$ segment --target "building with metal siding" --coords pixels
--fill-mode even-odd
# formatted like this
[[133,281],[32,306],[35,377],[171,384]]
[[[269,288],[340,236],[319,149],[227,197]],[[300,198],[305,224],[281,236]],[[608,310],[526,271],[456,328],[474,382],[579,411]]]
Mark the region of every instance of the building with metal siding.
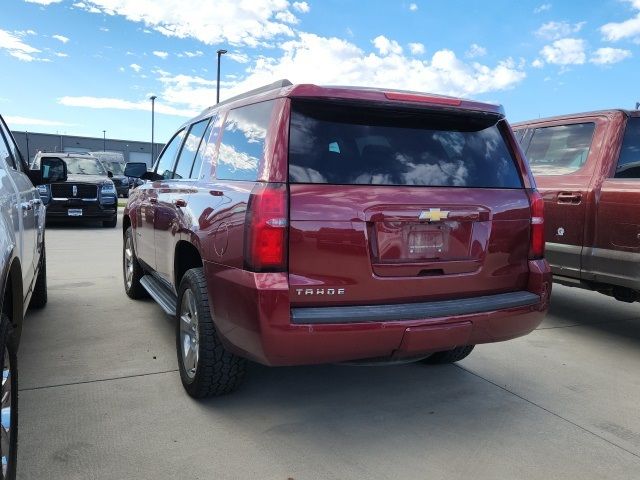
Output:
[[[37,152],[74,152],[107,151],[122,153],[126,161],[145,161],[148,165],[152,166],[152,158],[151,143],[127,140],[106,139],[95,137],[86,137],[17,131],[12,132],[22,153],[28,157],[29,165]],[[157,157],[165,144],[155,143],[155,156]]]

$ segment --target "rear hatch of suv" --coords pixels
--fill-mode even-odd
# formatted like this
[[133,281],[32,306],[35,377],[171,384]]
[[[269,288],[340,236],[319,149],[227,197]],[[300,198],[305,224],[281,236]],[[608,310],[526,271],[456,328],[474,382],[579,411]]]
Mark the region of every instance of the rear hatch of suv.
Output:
[[506,138],[510,134],[501,114],[394,102],[367,103],[355,101],[292,98],[289,149],[289,281],[292,306],[375,305],[458,299],[524,290],[527,284],[531,218],[530,202],[517,162]]

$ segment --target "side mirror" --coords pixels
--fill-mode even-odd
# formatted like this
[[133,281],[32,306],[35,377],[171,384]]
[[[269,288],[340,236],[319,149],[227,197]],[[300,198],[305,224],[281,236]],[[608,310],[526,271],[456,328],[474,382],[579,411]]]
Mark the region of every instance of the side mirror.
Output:
[[140,178],[147,173],[147,164],[143,162],[130,162],[125,164],[124,176],[135,178]]
[[143,162],[130,162],[125,165],[124,176],[138,179],[149,180],[155,181],[163,177],[147,170],[147,164]]
[[40,178],[38,184],[47,184],[66,181],[68,175],[67,170],[67,166],[63,159],[54,157],[45,157],[41,159],[39,174]]
[[113,178],[113,173],[111,171],[107,171],[107,174],[108,178]]

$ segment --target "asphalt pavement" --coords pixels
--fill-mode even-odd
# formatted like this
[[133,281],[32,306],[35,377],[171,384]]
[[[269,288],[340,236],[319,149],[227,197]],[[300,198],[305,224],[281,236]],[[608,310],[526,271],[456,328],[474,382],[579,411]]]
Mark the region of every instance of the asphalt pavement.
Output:
[[86,226],[47,228],[49,303],[44,310],[27,313],[19,355],[20,385],[18,479],[112,480],[133,479],[258,479],[262,480],[351,479],[545,479],[640,479],[640,304],[624,304],[599,294],[554,285],[551,313],[539,329],[528,336],[508,342],[477,347],[471,356],[456,366],[411,365],[367,367],[333,365],[275,369],[252,364],[244,386],[233,395],[197,402],[184,393],[177,372],[173,321],[152,300],[132,301],[123,292],[121,266],[121,227],[114,229]]

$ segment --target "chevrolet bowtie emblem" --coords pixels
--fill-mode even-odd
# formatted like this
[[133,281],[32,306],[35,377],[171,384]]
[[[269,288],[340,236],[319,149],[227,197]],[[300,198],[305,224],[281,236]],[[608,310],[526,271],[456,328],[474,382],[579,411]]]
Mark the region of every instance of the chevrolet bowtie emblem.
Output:
[[422,211],[419,216],[419,220],[426,220],[430,222],[434,222],[442,220],[448,218],[450,211],[443,211],[439,208],[431,208],[428,210]]

